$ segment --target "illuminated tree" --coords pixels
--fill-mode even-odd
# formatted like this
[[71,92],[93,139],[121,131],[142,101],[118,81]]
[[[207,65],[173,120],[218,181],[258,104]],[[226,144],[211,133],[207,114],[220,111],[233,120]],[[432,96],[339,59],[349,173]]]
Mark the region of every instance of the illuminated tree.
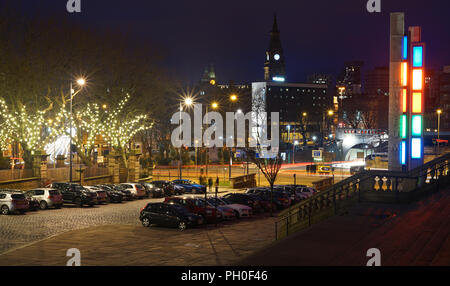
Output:
[[130,98],[130,95],[128,95],[118,103],[117,108],[108,113],[102,127],[102,133],[105,139],[120,156],[121,156],[124,166],[127,167],[127,154],[129,149],[127,146],[138,132],[149,129],[152,125],[146,123],[147,117],[146,115],[133,115],[134,112],[124,112],[124,108]]
[[13,106],[15,110],[10,110],[4,99],[0,97],[0,121],[2,121],[2,129],[9,133],[11,140],[19,142],[23,150],[23,156],[26,166],[30,166],[32,161],[32,155],[37,151],[42,149],[46,141],[43,138],[42,130],[45,126],[45,115],[52,107],[52,103],[47,109],[43,110],[29,109],[24,105],[19,102],[17,102],[16,106]]

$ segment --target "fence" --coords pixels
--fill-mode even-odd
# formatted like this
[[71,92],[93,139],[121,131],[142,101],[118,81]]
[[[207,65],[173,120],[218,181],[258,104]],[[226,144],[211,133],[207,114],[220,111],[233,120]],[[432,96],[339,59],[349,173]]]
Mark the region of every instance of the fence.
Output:
[[447,186],[450,182],[449,169],[450,153],[433,160],[407,173],[400,172],[378,171],[368,171],[362,172],[341,181],[325,191],[321,192],[306,200],[284,211],[279,214],[279,219],[275,224],[275,240],[279,239],[304,228],[311,226],[312,224],[343,211],[355,203],[364,201],[371,202],[397,203],[410,202],[421,197],[431,192],[439,190],[441,186]]

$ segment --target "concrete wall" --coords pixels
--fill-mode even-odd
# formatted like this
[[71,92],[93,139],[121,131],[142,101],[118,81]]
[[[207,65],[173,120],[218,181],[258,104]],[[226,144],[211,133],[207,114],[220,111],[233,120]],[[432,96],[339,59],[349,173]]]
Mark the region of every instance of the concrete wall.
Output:
[[28,190],[40,187],[40,178],[26,178],[28,179],[23,179],[4,181],[0,182],[0,189],[11,189]]

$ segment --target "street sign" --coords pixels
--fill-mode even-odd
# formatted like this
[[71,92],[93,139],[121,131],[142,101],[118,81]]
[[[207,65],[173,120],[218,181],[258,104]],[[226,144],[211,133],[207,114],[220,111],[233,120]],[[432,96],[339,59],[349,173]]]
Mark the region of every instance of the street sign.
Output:
[[315,158],[322,158],[322,150],[312,150],[312,157]]

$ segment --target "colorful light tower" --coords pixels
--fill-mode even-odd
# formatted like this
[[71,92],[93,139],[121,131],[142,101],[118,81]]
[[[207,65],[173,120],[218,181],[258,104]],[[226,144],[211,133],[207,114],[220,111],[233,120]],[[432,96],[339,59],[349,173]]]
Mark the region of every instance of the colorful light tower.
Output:
[[421,40],[421,28],[417,26],[409,27],[408,35],[404,36],[403,41],[402,54],[403,60],[401,64],[401,83],[402,87],[401,100],[400,104],[402,113],[400,119],[400,133],[401,141],[399,149],[400,162],[404,171],[410,170],[423,164],[423,128],[424,82],[425,45]]

